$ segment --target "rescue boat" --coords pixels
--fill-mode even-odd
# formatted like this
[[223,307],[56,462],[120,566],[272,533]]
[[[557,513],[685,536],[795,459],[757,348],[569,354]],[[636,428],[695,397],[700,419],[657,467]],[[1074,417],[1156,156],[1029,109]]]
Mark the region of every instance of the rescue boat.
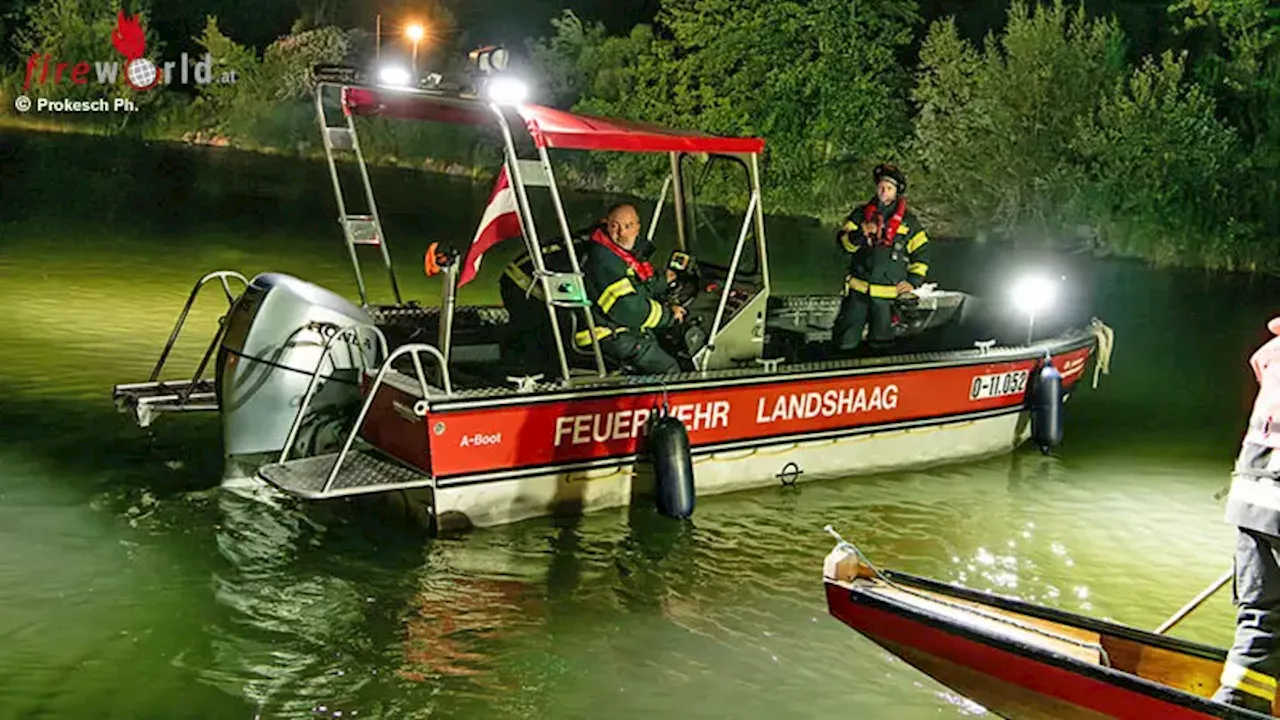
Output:
[[824,586],[830,615],[920,671],[1003,718],[1013,720],[1178,719],[1271,717],[1212,700],[1227,656],[1226,650],[949,584],[911,574],[876,568],[858,549],[838,536],[837,544],[824,561]]
[[[1097,318],[1002,326],[987,321],[1007,309],[960,292],[925,286],[899,304],[895,319],[898,340],[891,349],[838,360],[823,355],[840,296],[780,296],[771,287],[760,176],[763,139],[715,136],[572,113],[521,101],[496,56],[482,55],[470,80],[452,85],[436,75],[411,86],[387,85],[349,68],[316,68],[315,103],[337,205],[339,227],[354,266],[358,302],[289,274],[266,273],[250,279],[234,271],[214,271],[197,282],[148,381],[115,386],[116,404],[144,427],[162,412],[219,412],[229,477],[259,478],[289,495],[311,500],[377,494],[413,499],[437,528],[493,526],[549,514],[619,507],[654,491],[645,433],[658,414],[677,417],[686,429],[698,496],[948,463],[1009,452],[1032,437],[1047,451],[1061,434],[1061,404],[1080,383],[1091,358],[1105,372],[1112,334]],[[441,255],[439,304],[402,300],[357,133],[357,122],[373,116],[479,127],[494,131],[504,151],[498,185],[505,183],[519,235],[535,263],[538,287],[550,318],[559,376],[533,376],[503,360],[499,349],[508,317],[504,307],[459,307],[456,296],[462,262]],[[595,328],[579,272],[546,273],[541,247],[572,237],[550,151],[646,153],[663,157],[670,169],[650,215],[647,239],[672,248],[670,262],[689,317],[663,340],[685,371],[660,377],[631,375],[607,363],[596,342],[579,350],[569,338]],[[230,304],[197,370],[190,378],[162,379],[166,361],[197,295],[216,281]],[[359,254],[372,250],[386,275],[394,302],[371,302]],[[340,175],[354,169],[362,192],[346,194]],[[1038,407],[1034,397],[1049,376],[1060,378]],[[674,220],[671,238],[658,235],[659,219]],[[726,225],[724,205],[743,213]],[[481,226],[494,217],[496,189]]]

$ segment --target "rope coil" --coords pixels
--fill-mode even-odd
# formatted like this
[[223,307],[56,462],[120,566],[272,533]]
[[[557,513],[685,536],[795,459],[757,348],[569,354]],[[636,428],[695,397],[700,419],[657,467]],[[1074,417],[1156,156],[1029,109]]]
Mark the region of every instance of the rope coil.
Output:
[[1098,386],[1100,374],[1110,375],[1111,358],[1114,346],[1114,330],[1108,326],[1095,316],[1090,322],[1089,331],[1095,338],[1097,342],[1097,352],[1095,360],[1095,369],[1092,386],[1095,390]]

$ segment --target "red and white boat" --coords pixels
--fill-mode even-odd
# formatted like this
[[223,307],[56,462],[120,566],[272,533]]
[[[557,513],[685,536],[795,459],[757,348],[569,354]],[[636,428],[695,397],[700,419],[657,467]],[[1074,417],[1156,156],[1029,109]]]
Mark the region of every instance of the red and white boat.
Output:
[[[670,412],[686,427],[699,495],[968,460],[1010,451],[1031,437],[1030,395],[1047,361],[1060,373],[1064,399],[1083,379],[1092,357],[1104,371],[1112,335],[1097,319],[1034,324],[1048,335],[1032,341],[1026,325],[985,325],[972,297],[927,286],[899,311],[896,354],[834,361],[821,356],[840,297],[775,295],[771,288],[759,167],[762,139],[717,137],[571,113],[503,98],[513,88],[501,74],[480,74],[475,87],[393,87],[370,82],[354,71],[317,70],[316,104],[346,243],[355,266],[361,305],[295,277],[269,273],[251,280],[228,270],[204,277],[192,292],[187,309],[206,282],[221,281],[231,307],[197,372],[188,380],[160,380],[168,347],[148,382],[116,386],[116,401],[145,425],[159,412],[194,410],[220,411],[228,466],[301,498],[319,499],[380,493],[415,498],[439,527],[497,525],[558,512],[584,512],[626,504],[653,489],[645,432],[656,412]],[[579,273],[543,273],[536,278],[555,325],[560,377],[528,377],[500,357],[499,345],[508,315],[502,308],[456,306],[459,262],[445,263],[438,307],[402,301],[358,140],[358,118],[401,118],[493,129],[504,150],[503,172],[524,243],[541,268],[541,247],[571,236],[550,151],[601,151],[656,154],[669,160],[670,173],[648,217],[651,242],[695,258],[681,279],[690,319],[666,341],[687,371],[657,378],[624,375],[606,365],[597,348],[578,353],[564,338],[592,323]],[[357,250],[375,249],[390,280],[394,303],[370,303]],[[350,208],[339,176],[354,168],[363,187],[361,211]],[[700,200],[703,192],[746,211],[734,220]],[[657,231],[666,208],[675,219],[669,238]],[[201,377],[216,351],[216,378]],[[248,286],[237,296],[229,280]],[[185,308],[168,346],[181,331]],[[353,163],[336,162],[345,151]]]
[[[1213,701],[1227,654],[1225,649],[1194,643],[1161,634],[1036,605],[900,572],[876,569],[854,546],[841,539],[824,561],[824,586],[830,615],[934,679],[1003,718],[1014,720],[1119,720],[1235,718],[1241,720],[1271,716]],[[1162,630],[1194,608],[1192,604],[1164,624]]]

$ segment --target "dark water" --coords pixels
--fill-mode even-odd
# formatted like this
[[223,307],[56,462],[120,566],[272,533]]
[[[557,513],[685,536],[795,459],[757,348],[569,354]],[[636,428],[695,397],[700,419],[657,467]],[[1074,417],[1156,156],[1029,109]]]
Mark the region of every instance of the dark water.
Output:
[[[1253,388],[1244,363],[1279,306],[1275,283],[1192,272],[1156,271],[1128,262],[1051,258],[1118,336],[1111,375],[1072,398],[1066,444],[1052,459],[1029,450],[980,463],[702,499],[692,524],[674,525],[641,506],[576,519],[533,521],[444,540],[423,537],[388,515],[281,506],[217,488],[220,448],[214,418],[166,417],[150,431],[136,429],[110,405],[111,384],[146,379],[193,280],[211,269],[288,271],[354,295],[323,165],[215,151],[144,147],[91,138],[0,135],[0,602],[0,718],[819,717],[965,717],[985,712],[900,663],[825,615],[820,563],[832,544],[820,529],[831,522],[879,564],[1145,627],[1157,625],[1228,566],[1233,537],[1212,494],[1225,485]],[[468,240],[489,186],[396,171],[376,173],[405,295],[430,300],[434,292],[417,268],[426,242]],[[828,227],[777,218],[769,226],[776,284],[784,291],[816,291],[840,282]],[[940,241],[934,270],[946,286],[990,290],[1043,257]],[[1232,616],[1226,591],[1177,628],[1176,634],[1217,645],[1229,642]],[[193,368],[221,307],[212,293],[198,304],[174,359],[175,375]],[[491,301],[501,253],[463,293],[462,302]],[[589,219],[610,198],[576,197],[570,202],[574,219]],[[389,297],[370,271],[376,295]]]

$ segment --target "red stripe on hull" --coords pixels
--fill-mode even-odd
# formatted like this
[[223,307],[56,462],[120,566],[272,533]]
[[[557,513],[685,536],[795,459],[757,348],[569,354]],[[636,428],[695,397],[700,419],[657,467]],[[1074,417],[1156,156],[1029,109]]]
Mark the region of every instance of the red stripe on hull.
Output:
[[[1044,698],[1045,707],[1037,709],[1023,707],[1020,713],[1009,716],[1063,717],[1063,702],[1079,708],[1081,715],[1099,713],[1107,717],[1138,720],[1189,720],[1216,717],[1210,714],[1137,692],[1104,680],[1084,675],[1056,665],[965,637],[955,632],[927,624],[884,610],[854,602],[850,589],[826,583],[829,612],[835,617],[879,644],[901,646],[1031,692]],[[999,706],[988,705],[989,710],[1004,714]],[[947,678],[936,676],[937,681],[947,684]]]
[[[885,373],[774,381],[681,390],[678,386],[664,395],[673,413],[685,423],[693,447],[826,432],[852,431],[895,423],[1014,408],[1024,403],[1029,380],[1038,360],[1028,359],[953,367],[909,369]],[[430,412],[421,425],[414,423],[413,432],[429,433],[430,451],[426,454],[402,437],[405,420],[394,413],[371,414],[364,429],[368,436],[385,437],[395,434],[398,448],[412,448],[413,458],[396,455],[418,464],[429,453],[430,467],[418,465],[438,478],[630,456],[641,450],[647,420],[664,401],[663,392],[572,398],[529,403]],[[1092,345],[1053,357],[1068,390],[1082,376]],[[383,432],[384,423],[403,426],[394,433]]]

